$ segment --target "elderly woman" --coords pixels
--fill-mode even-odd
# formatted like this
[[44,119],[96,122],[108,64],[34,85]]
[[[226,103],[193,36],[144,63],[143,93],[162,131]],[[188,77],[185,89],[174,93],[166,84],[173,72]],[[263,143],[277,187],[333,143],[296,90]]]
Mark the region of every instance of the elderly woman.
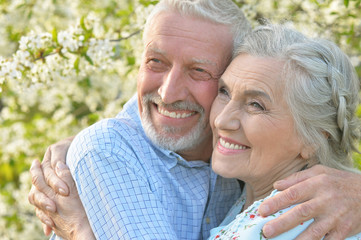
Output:
[[[356,143],[359,138],[359,123],[355,113],[358,102],[359,83],[354,70],[347,56],[334,44],[324,40],[307,38],[300,33],[283,26],[269,25],[254,30],[237,52],[237,56],[229,66],[219,82],[218,94],[213,104],[210,121],[212,126],[214,149],[212,157],[212,166],[215,172],[225,177],[239,179],[245,182],[245,191],[230,211],[221,226],[212,230],[210,239],[265,239],[262,234],[263,225],[291,208],[281,211],[270,217],[262,218],[258,213],[258,208],[261,202],[278,193],[273,188],[274,182],[316,164],[321,164],[340,169],[353,171],[351,153],[356,150]],[[294,239],[314,220],[310,220],[274,239]],[[360,234],[351,238],[361,239]]]

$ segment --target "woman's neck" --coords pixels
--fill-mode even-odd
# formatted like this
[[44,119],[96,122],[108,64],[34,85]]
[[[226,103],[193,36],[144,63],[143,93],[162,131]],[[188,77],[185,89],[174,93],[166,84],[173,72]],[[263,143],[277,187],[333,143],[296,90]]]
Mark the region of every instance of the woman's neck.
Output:
[[306,164],[305,161],[299,162],[298,163],[287,165],[289,166],[283,166],[279,168],[272,169],[269,173],[265,174],[265,177],[260,178],[259,176],[254,179],[240,179],[245,182],[246,198],[245,204],[243,210],[247,209],[251,205],[256,201],[263,199],[271,194],[274,189],[273,184],[277,181],[283,179],[292,174],[299,171],[304,168]]
[[262,189],[262,191],[258,191],[251,186],[251,185],[246,183],[245,186],[246,196],[246,200],[242,211],[246,210],[249,206],[251,206],[254,202],[264,198],[266,197],[274,190],[273,185],[270,185],[269,188]]

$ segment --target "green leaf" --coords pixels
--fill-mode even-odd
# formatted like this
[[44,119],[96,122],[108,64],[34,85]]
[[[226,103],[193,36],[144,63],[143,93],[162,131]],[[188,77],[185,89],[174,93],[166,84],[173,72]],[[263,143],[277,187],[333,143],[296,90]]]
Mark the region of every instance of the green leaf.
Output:
[[359,8],[361,4],[361,0],[358,0],[356,3],[356,8]]
[[85,31],[87,31],[87,29],[85,25],[85,16],[82,16],[80,20],[80,24],[81,28]]
[[135,64],[136,60],[134,56],[128,56],[127,59],[128,65],[134,66],[133,65]]
[[43,56],[45,57],[52,53],[53,53],[54,49],[55,48],[51,47],[49,48],[44,50]]
[[344,4],[347,8],[349,5],[349,0],[344,0]]
[[75,60],[74,65],[74,69],[75,69],[77,74],[78,74],[80,70],[79,67],[80,57],[79,57]]
[[139,3],[144,6],[147,7],[150,5],[154,5],[158,3],[160,1],[154,1],[144,0],[140,0]]
[[94,65],[93,61],[92,60],[87,54],[83,54],[84,58],[92,65]]
[[68,60],[70,59],[64,55],[61,50],[61,48],[58,52],[61,57]]
[[58,33],[56,28],[53,28],[52,32],[52,36],[53,40],[57,45],[58,43],[58,35],[57,37]]

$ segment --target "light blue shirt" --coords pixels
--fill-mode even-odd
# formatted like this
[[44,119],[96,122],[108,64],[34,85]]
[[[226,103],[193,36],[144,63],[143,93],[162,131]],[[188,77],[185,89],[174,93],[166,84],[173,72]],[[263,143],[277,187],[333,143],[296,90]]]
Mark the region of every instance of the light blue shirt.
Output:
[[241,190],[237,181],[232,179],[225,179],[216,175],[211,169],[210,164],[202,161],[187,161],[177,154],[153,145],[146,136],[141,125],[138,110],[137,99],[135,95],[124,107],[122,112],[115,118],[103,120],[84,130],[77,135],[68,151],[67,161],[77,186],[80,198],[83,204],[96,239],[207,239],[211,229],[219,225],[235,201],[239,198]]
[[[244,192],[231,209],[227,216],[221,224],[220,226],[211,230],[211,235],[209,240],[217,239],[216,240],[226,239],[239,240],[249,240],[253,239],[266,240],[266,239],[262,234],[262,229],[265,224],[271,220],[281,215],[296,206],[296,205],[287,208],[267,217],[261,217],[258,213],[258,209],[261,203],[266,199],[276,195],[279,191],[275,190],[268,196],[264,199],[255,202],[249,207],[245,211],[241,212],[242,209],[245,203],[246,197],[245,190]],[[273,240],[290,240],[294,239],[310,225],[313,221],[313,219],[299,225],[296,227],[272,239]],[[346,239],[351,240],[361,240],[361,234],[359,234],[354,236]]]

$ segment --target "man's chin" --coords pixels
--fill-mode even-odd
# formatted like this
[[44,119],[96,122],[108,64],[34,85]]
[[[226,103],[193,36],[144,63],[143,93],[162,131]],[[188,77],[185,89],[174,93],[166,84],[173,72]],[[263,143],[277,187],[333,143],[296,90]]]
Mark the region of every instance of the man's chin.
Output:
[[171,132],[169,131],[156,131],[152,125],[145,124],[144,130],[149,139],[156,145],[160,147],[174,152],[178,152],[190,150],[199,144],[199,140],[201,139],[201,134],[196,130],[191,130],[187,132],[184,131],[180,132],[174,131],[174,128]]

